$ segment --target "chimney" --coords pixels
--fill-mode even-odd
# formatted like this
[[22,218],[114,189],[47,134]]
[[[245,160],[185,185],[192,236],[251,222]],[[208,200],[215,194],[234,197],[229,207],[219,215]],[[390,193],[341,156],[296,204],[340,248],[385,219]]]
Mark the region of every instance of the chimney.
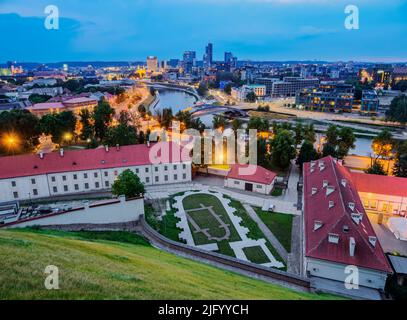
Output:
[[116,150],[119,151],[120,151],[120,145],[118,144],[116,144]]
[[41,152],[39,154],[40,159],[44,159],[44,154],[45,153]]
[[107,144],[105,147],[105,151],[108,152],[109,152],[109,146]]
[[147,147],[150,148],[150,142],[151,141],[147,140]]
[[64,150],[62,147],[60,150],[60,156],[63,157],[64,157]]
[[352,237],[350,237],[349,244],[349,253],[351,257],[354,257],[355,253],[355,249],[356,245],[355,239]]

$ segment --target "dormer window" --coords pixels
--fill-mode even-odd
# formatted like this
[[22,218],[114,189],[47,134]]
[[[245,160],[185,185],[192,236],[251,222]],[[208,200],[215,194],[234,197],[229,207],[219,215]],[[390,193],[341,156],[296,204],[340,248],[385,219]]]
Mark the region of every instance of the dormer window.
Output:
[[345,187],[347,186],[347,180],[346,179],[342,179],[341,182],[342,186]]
[[335,190],[336,189],[332,186],[327,186],[326,191],[326,196],[328,196],[334,192]]
[[322,228],[323,224],[323,222],[321,221],[314,221],[314,231],[316,231],[321,228]]
[[350,210],[354,211],[355,209],[355,203],[351,202],[350,203],[349,201],[348,206],[350,209]]
[[358,225],[359,225],[362,219],[362,214],[358,213],[352,213],[351,216],[352,220]]
[[339,242],[339,235],[337,234],[329,233],[328,235],[328,239],[329,243],[338,244]]
[[315,195],[317,193],[318,189],[314,187],[312,189],[312,195]]
[[335,205],[334,201],[329,201],[329,209],[333,208]]
[[344,233],[348,233],[350,229],[348,225],[344,225],[343,227],[343,231]]
[[374,248],[376,245],[377,241],[377,237],[373,236],[369,236],[369,242]]
[[329,183],[328,184],[328,180],[323,180],[323,188],[327,187]]

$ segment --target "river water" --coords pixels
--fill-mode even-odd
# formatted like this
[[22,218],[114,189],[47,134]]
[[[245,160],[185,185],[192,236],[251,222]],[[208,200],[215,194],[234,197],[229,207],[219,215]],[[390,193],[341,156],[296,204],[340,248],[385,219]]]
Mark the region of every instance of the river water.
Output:
[[[155,107],[153,112],[155,114],[165,108],[171,108],[174,115],[179,111],[185,109],[189,107],[193,107],[197,100],[193,95],[180,91],[163,89],[159,89],[159,101]],[[371,150],[372,139],[366,138],[357,138],[354,149],[348,153],[361,156],[370,156]],[[204,115],[201,119],[207,127],[210,127],[212,123],[213,115]]]

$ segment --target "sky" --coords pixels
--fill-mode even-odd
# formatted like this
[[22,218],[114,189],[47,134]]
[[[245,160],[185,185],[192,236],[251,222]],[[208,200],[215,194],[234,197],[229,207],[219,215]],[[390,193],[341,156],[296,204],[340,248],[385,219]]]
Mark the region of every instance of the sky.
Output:
[[[349,60],[383,62],[407,61],[407,0],[177,0],[0,0],[0,63],[10,60],[22,62],[101,61],[144,61],[148,55],[155,55],[160,59],[181,58],[184,51],[193,50],[197,52],[198,59],[202,59],[206,44],[210,41],[214,44],[214,59],[221,60],[225,51],[231,51],[240,59],[276,61],[305,60],[345,61]],[[345,7],[350,4],[355,5],[359,8],[359,30],[348,30],[343,26],[346,18]],[[49,30],[44,27],[46,15],[43,10],[50,4],[57,6],[59,11],[59,30]]]

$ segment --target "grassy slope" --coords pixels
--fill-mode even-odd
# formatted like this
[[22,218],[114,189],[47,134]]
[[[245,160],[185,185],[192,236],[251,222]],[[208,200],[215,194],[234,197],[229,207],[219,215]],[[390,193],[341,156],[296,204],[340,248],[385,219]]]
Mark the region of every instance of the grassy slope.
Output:
[[[95,233],[69,233],[45,231],[21,230],[6,231],[0,230],[0,299],[318,299],[330,297],[296,292],[280,287],[245,277],[163,252],[152,247],[136,236],[123,233],[119,234],[120,242],[108,241],[102,238],[113,239],[117,237],[112,234],[97,236],[98,240],[93,240]],[[60,290],[47,291],[44,287],[44,270],[47,265],[55,265],[59,267],[60,277]]]

